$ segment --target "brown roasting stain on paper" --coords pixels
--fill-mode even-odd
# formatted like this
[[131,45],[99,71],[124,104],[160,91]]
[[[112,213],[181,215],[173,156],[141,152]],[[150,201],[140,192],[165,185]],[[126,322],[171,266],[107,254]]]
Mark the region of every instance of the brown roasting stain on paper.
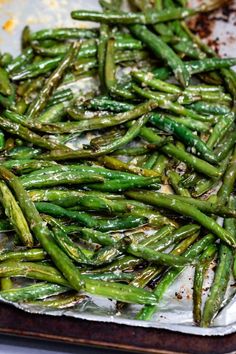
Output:
[[216,23],[220,21],[226,23],[233,22],[236,27],[236,9],[234,1],[227,1],[224,6],[223,6],[218,10],[214,11],[210,13],[202,13],[192,18],[188,21],[188,25],[192,31],[200,36],[200,38],[205,39],[208,45],[211,46],[218,54],[220,46],[229,44],[229,45],[236,41],[236,35],[231,35],[227,36],[227,43],[221,43],[219,38],[210,38],[215,28]]
[[12,18],[9,19],[4,23],[2,27],[3,29],[4,30],[8,32],[11,32],[14,28],[16,24],[16,21]]

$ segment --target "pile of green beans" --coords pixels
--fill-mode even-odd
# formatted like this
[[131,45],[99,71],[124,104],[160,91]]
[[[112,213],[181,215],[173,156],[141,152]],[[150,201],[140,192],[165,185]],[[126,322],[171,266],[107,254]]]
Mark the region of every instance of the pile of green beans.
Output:
[[[33,32],[26,26],[22,34],[22,51],[15,59],[8,53],[0,54],[0,230],[8,242],[1,242],[0,259],[0,300],[50,308],[74,307],[84,303],[90,295],[101,296],[117,301],[117,310],[124,312],[128,303],[141,305],[137,319],[151,320],[167,290],[188,266],[196,268],[192,285],[190,278],[188,287],[193,289],[193,320],[197,326],[208,327],[228,300],[227,290],[232,278],[236,279],[236,199],[235,192],[236,170],[236,105],[236,73],[230,68],[236,64],[236,58],[219,58],[216,53],[191,32],[183,20],[198,13],[212,11],[223,4],[224,0],[215,0],[196,8],[188,8],[185,1],[135,1],[132,5],[133,12],[123,12],[119,0],[100,1],[102,12],[75,10],[71,15],[73,19],[91,21],[101,24],[99,28],[50,28]],[[207,301],[203,304],[203,286],[208,272],[215,265],[215,274],[209,285]],[[90,91],[81,89],[90,78],[97,78],[97,87]],[[27,286],[16,285],[15,277],[27,278]]]

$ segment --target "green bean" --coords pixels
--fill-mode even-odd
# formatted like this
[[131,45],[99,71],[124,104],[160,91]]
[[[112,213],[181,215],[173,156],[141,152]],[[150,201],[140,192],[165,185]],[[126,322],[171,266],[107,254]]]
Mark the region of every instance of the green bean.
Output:
[[31,32],[29,26],[25,26],[22,31],[21,38],[21,49],[23,50],[29,47],[30,47],[30,40]]
[[[126,302],[143,304],[144,303],[155,303],[155,299],[152,294],[146,291],[139,291],[142,289],[137,289],[134,287],[131,289],[126,286],[122,284],[117,284],[101,282],[87,278],[86,289],[89,293],[104,296],[108,296],[108,292],[110,294],[110,298]],[[3,298],[10,300],[22,300],[22,296],[24,300],[33,300],[38,297],[44,297],[52,294],[53,295],[60,292],[64,292],[68,290],[68,288],[60,286],[56,284],[52,284],[45,286],[41,284],[36,288],[37,283],[33,286],[25,288],[9,290],[0,293]]]
[[86,240],[90,242],[92,242],[100,244],[104,246],[109,246],[114,245],[114,240],[111,236],[111,235],[97,230],[86,228],[82,228],[80,231],[82,234],[81,238],[82,237]]
[[48,308],[53,309],[61,309],[73,307],[81,303],[86,299],[85,295],[71,294],[70,295],[66,295],[58,296],[55,298],[51,300],[38,300],[27,302],[27,306],[32,306]]
[[13,159],[9,160],[1,159],[1,164],[5,167],[10,169],[14,169],[14,168],[19,166],[23,163],[27,163],[31,161],[31,159],[24,159],[14,160],[16,159],[12,160]]
[[196,92],[200,94],[209,93],[223,93],[224,89],[222,86],[218,86],[208,85],[200,84],[196,86],[192,85],[189,85],[189,87],[185,89],[185,91],[190,92]]
[[[172,156],[177,159],[184,162],[188,165],[192,167],[197,171],[211,177],[215,177],[220,176],[220,173],[218,169],[211,165],[207,162],[196,157],[187,152],[186,152],[182,149],[177,148],[174,144],[170,143],[166,143],[165,145],[160,148],[161,151],[168,155]],[[149,128],[146,128],[146,127],[141,129],[140,134],[142,138],[146,140],[150,143],[159,144],[162,140],[163,139],[156,134]]]
[[150,177],[160,176],[160,174],[150,169],[137,167],[137,166],[127,163],[126,163],[111,156],[105,156],[99,159],[103,164],[105,166],[112,169],[122,171],[131,172],[141,176]]
[[[149,266],[139,273],[131,283],[133,285],[139,287],[145,287],[152,279],[158,275],[164,270],[164,266],[160,266],[158,267],[150,265]],[[188,248],[191,245],[195,242],[197,237],[198,237],[198,233],[197,233],[193,235],[184,240],[173,249],[170,253],[175,255],[179,255],[185,252]]]
[[197,61],[192,61],[185,63],[186,66],[188,71],[192,74],[194,74],[207,71],[212,71],[218,69],[230,67],[235,65],[236,64],[236,60],[233,58],[207,58]]
[[110,272],[106,272],[108,273],[100,273],[102,274],[96,273],[97,274],[89,273],[85,273],[88,278],[95,280],[101,280],[105,282],[119,282],[119,281],[128,283],[134,279],[134,274],[130,273],[120,273],[118,274]]
[[54,93],[51,98],[49,98],[47,103],[45,107],[45,109],[49,108],[50,107],[58,104],[61,103],[69,104],[69,101],[73,100],[74,96],[74,95],[71,89],[67,89],[63,90],[59,90]]
[[15,139],[12,138],[14,137],[10,137],[6,140],[5,149],[6,152],[11,149],[15,146]]
[[219,258],[217,267],[215,273],[214,279],[210,289],[210,292],[205,304],[202,315],[200,326],[204,327],[208,327],[215,316],[218,312],[222,306],[223,301],[230,276],[230,272],[232,263],[232,253],[231,249],[227,246],[221,243],[219,250]]
[[165,170],[169,162],[168,158],[165,155],[161,154],[160,154],[157,159],[156,164],[153,166],[153,170],[160,174],[162,177],[162,181],[163,179],[163,175],[165,179]]
[[236,95],[235,78],[234,71],[233,71],[229,69],[222,68],[221,71],[221,73],[224,79],[225,84],[233,99],[234,100],[233,111],[235,111],[235,101]]
[[47,190],[34,190],[28,192],[34,202],[37,201],[46,201],[54,203],[58,205],[66,208],[71,207],[78,205],[82,205],[91,209],[103,209],[110,213],[113,212],[127,212],[129,209],[129,205],[125,207],[124,203],[118,203],[113,201],[109,199],[105,196],[101,196],[94,194],[89,193],[85,191],[69,190],[45,189]]
[[172,266],[176,266],[176,267],[185,265],[191,263],[191,261],[184,258],[180,256],[171,255],[152,250],[153,249],[142,246],[134,245],[132,245],[128,247],[129,252],[134,255],[138,257],[145,259],[154,263]]
[[98,227],[98,223],[96,221],[90,214],[83,212],[70,211],[52,203],[41,202],[37,202],[36,201],[35,206],[39,212],[48,214],[52,216],[59,217],[66,217],[76,221],[84,224],[88,227],[93,228]]
[[0,116],[0,126],[3,130],[8,132],[21,138],[28,142],[32,143],[36,146],[38,146],[47,149],[52,150],[58,147],[62,149],[65,149],[65,147],[38,135],[29,129],[20,124],[7,119]]
[[199,49],[195,47],[193,43],[185,38],[184,38],[173,45],[173,47],[177,53],[179,53],[181,57],[185,57],[186,56],[192,59],[203,59],[205,58],[205,54],[200,51],[199,50]]
[[7,52],[6,52],[0,55],[0,65],[5,68],[7,66],[12,62],[13,58],[11,54]]
[[5,261],[0,264],[0,277],[10,276],[19,277],[26,277],[34,279],[46,281],[57,284],[66,286],[68,284],[66,280],[57,269],[51,266],[41,264],[34,262],[29,262],[9,261]]
[[[145,217],[148,221],[149,224],[155,226],[155,227],[159,227],[164,225],[168,225],[176,226],[176,223],[168,218],[164,216],[155,210],[153,209],[149,209],[151,210],[146,209],[146,206],[139,206],[141,207],[135,205],[134,202],[130,202],[130,214],[139,217]],[[127,205],[126,203],[124,204],[128,206],[126,207],[129,207],[129,202]]]
[[112,92],[113,86],[115,86],[116,82],[115,73],[116,73],[116,69],[114,60],[115,50],[115,40],[114,38],[110,38],[107,42],[106,56],[105,61],[105,66],[104,71],[106,87],[109,92]]
[[151,87],[156,90],[162,91],[167,93],[176,94],[180,94],[182,91],[179,87],[170,83],[166,82],[165,81],[153,78],[154,76],[154,74],[150,72],[134,71],[132,73],[132,77],[139,82],[146,84],[146,85]]
[[219,162],[226,158],[231,149],[234,147],[235,143],[236,136],[236,132],[234,130],[230,130],[232,131],[227,132],[224,138],[219,142],[217,147],[214,150],[215,155],[219,158],[218,159]]
[[52,203],[38,202],[35,205],[38,211],[42,213],[42,212],[56,217],[64,217],[69,218],[78,222],[79,222],[87,227],[105,231],[120,229],[124,229],[131,228],[135,227],[141,224],[145,224],[147,219],[140,217],[130,215],[122,217],[109,219],[96,219],[88,213],[84,212],[79,212],[66,209]]
[[218,192],[218,199],[222,205],[226,204],[227,201],[230,195],[230,194],[233,190],[236,178],[236,170],[235,166],[236,162],[236,147],[235,147],[230,161],[228,166],[223,177],[223,181],[222,186],[221,186],[219,191]]
[[10,161],[5,161],[1,164],[5,167],[15,171],[18,174],[30,173],[30,172],[41,169],[42,168],[46,168],[50,166],[54,165],[57,163],[50,161],[30,160],[8,160]]
[[215,125],[211,134],[208,139],[206,144],[209,148],[213,148],[224,136],[234,123],[234,114],[227,114],[229,115],[224,115],[219,122]]
[[212,10],[212,4],[208,5],[204,4],[203,6],[193,9],[183,8],[165,9],[158,12],[150,10],[144,13],[114,12],[105,13],[93,11],[72,11],[71,16],[73,19],[91,21],[112,24],[124,24],[128,25],[133,24],[155,24],[160,22],[164,22],[177,19],[183,19],[187,17],[191,16],[199,12],[206,12]]
[[32,248],[34,249],[26,250],[6,251],[0,253],[0,260],[1,262],[6,261],[39,261],[44,260],[46,256],[46,252],[39,248]]
[[155,150],[155,146],[150,144],[146,144],[139,147],[138,147],[120,148],[113,152],[111,156],[128,156],[126,157],[133,156],[131,157],[138,156],[142,156],[146,154],[151,152],[151,151]]
[[[190,129],[191,130],[196,131],[201,133],[205,132],[209,132],[210,128],[210,124],[199,121],[196,120],[191,118],[185,117],[177,117],[169,115],[167,117],[171,118],[170,119],[175,121],[176,123],[184,125],[185,127]],[[165,116],[167,115],[162,115]]]
[[216,235],[229,245],[234,247],[236,246],[236,242],[234,238],[230,233],[225,230],[211,218],[206,215],[194,206],[190,204],[178,201],[179,200],[172,200],[164,195],[160,196],[161,195],[154,192],[126,192],[126,195],[132,198],[148,204],[169,209],[181,214],[182,215],[189,216],[210,231]]
[[[235,65],[235,59],[233,58],[205,58],[207,59],[203,59],[194,61],[183,62],[186,69],[189,73],[191,75],[209,71],[214,71],[212,70],[223,68],[227,68]],[[166,68],[161,68],[161,72],[159,67],[153,71],[155,77],[159,76],[157,75],[162,75],[164,81],[167,76],[168,75],[168,69]]]
[[[219,178],[208,179],[206,178],[198,179],[195,185],[194,190],[192,193],[192,194],[194,197],[198,197],[216,186],[219,182],[220,178],[218,177]],[[222,175],[224,174],[228,166],[232,154],[232,150],[228,155],[220,164],[219,169]]]
[[[170,269],[158,284],[154,290],[154,294],[156,295],[157,301],[160,301],[164,294],[167,289],[182,272],[184,269],[184,267],[178,267],[180,268],[176,268]],[[183,256],[187,258],[193,258],[197,257],[200,253],[214,241],[214,237],[210,234],[209,234],[193,245],[186,251],[185,252]],[[155,312],[156,312],[156,306],[146,306],[137,314],[137,319],[142,320],[150,320]]]
[[86,108],[90,109],[101,110],[105,110],[119,113],[128,111],[134,108],[134,105],[125,102],[115,101],[106,96],[102,96],[100,97],[96,97],[86,102],[85,101]]
[[197,113],[186,108],[180,104],[179,105],[178,101],[173,102],[171,101],[176,100],[176,97],[172,97],[166,96],[157,92],[145,90],[133,84],[132,87],[135,92],[139,95],[143,97],[157,101],[159,107],[165,110],[168,110],[179,115],[190,117],[190,118],[198,120],[205,122],[210,122],[215,121],[215,117],[213,116],[208,116],[200,115]]
[[199,232],[200,227],[197,225],[194,224],[190,225],[186,225],[181,227],[177,229],[170,235],[166,236],[162,238],[154,244],[152,245],[152,249],[153,249],[160,252],[164,250],[182,240],[188,237],[190,237],[198,232]]
[[109,26],[105,24],[101,24],[100,27],[100,35],[98,44],[97,48],[98,64],[98,71],[101,87],[103,92],[106,90],[104,76],[105,72],[105,65],[106,51],[109,33]]
[[180,185],[181,179],[180,175],[177,172],[173,171],[168,171],[168,179],[170,183],[172,188],[174,189],[175,193],[182,196],[191,197],[189,191]]
[[223,81],[221,77],[217,72],[218,71],[212,71],[208,72],[203,72],[198,74],[198,76],[204,83],[214,85],[220,85],[224,82]]
[[91,183],[98,182],[102,183],[104,180],[104,178],[98,175],[89,175],[84,173],[78,172],[74,172],[70,171],[72,172],[59,172],[52,175],[44,176],[40,176],[29,181],[29,180],[24,182],[24,178],[22,181],[23,186],[27,189],[38,188],[70,184],[68,185],[77,184]]
[[85,289],[88,293],[103,296],[108,297],[115,300],[129,303],[146,304],[153,304],[157,302],[154,295],[148,291],[131,286],[119,283],[104,282],[96,280],[89,279],[87,278],[85,283],[86,285]]
[[[61,58],[67,54],[70,48],[71,44],[70,42],[68,43],[62,44],[58,44],[47,47],[33,44],[33,47],[35,51],[39,54],[43,56],[54,57],[56,58],[61,57]],[[90,58],[95,56],[97,52],[97,48],[96,43],[94,39],[90,39],[80,43],[82,44],[80,46],[80,51],[76,54],[75,59],[76,60],[87,58]]]
[[34,158],[39,155],[42,151],[41,149],[34,148],[27,146],[17,146],[7,151],[6,157],[17,160],[29,160]]
[[117,202],[110,200],[105,196],[101,196],[92,194],[88,194],[88,192],[83,192],[59,190],[45,190],[41,191],[33,191],[29,194],[34,202],[50,202],[57,205],[65,208],[68,207],[74,207],[78,205],[83,209],[88,210],[96,210],[105,211],[109,213],[129,213],[134,216],[147,218],[151,225],[160,226],[164,224],[168,224],[175,225],[174,222],[163,216],[159,213],[152,209],[148,210],[145,206],[140,203],[139,205],[132,201],[121,200]]
[[[235,219],[233,218],[225,218],[224,221],[224,226],[236,239],[236,226]],[[236,204],[235,197],[230,195],[228,203],[228,207],[232,209],[235,209]]]
[[20,99],[16,104],[15,109],[16,112],[20,114],[24,114],[26,111],[28,107],[28,105],[24,99]]
[[97,252],[95,252],[93,256],[90,260],[91,264],[96,265],[103,265],[107,263],[110,263],[117,258],[122,255],[122,252],[126,251],[127,247],[131,243],[131,239],[130,238],[125,236],[120,240],[119,240],[113,245],[100,248]]
[[[40,75],[45,74],[52,70],[56,68],[61,61],[61,57],[57,57],[55,58],[45,59],[39,62],[34,63],[30,64],[23,69],[18,71],[14,70],[14,71],[11,75],[11,80],[16,81],[28,79],[37,77]],[[32,53],[32,48],[31,51]]]
[[46,29],[40,30],[36,32],[32,32],[30,35],[30,39],[33,41],[40,41],[48,39],[59,40],[63,41],[67,39],[83,39],[96,38],[97,34],[97,29],[91,29],[75,28],[71,27],[73,28],[64,28]]
[[152,153],[148,159],[144,164],[143,167],[148,169],[152,169],[152,168],[156,162],[157,159],[159,155],[157,152],[153,152],[155,153]]
[[157,126],[165,131],[169,133],[173,133],[181,140],[186,144],[194,147],[205,160],[211,163],[216,163],[216,158],[212,151],[210,150],[204,142],[195,135],[187,128],[183,125],[179,124],[175,121],[170,119],[166,116],[156,114],[152,113],[150,119],[151,123]]
[[31,119],[38,115],[43,109],[46,105],[48,99],[57,86],[58,86],[61,79],[64,74],[65,70],[68,68],[76,54],[78,50],[78,46],[73,44],[63,60],[60,62],[58,66],[48,79],[40,92],[39,96],[32,102],[29,108],[27,113],[28,119]]
[[191,103],[189,106],[190,109],[192,109],[201,114],[209,114],[222,115],[230,113],[230,109],[226,106],[213,103],[210,103],[202,101],[198,101],[198,102]]
[[102,7],[104,11],[109,10],[113,10],[111,9],[118,11],[120,11],[121,3],[122,5],[122,0],[113,0],[109,2],[108,2],[105,0],[99,0],[99,3],[101,7]]
[[145,177],[145,178],[138,180],[125,181],[123,180],[110,180],[104,181],[106,182],[102,184],[92,183],[88,187],[93,190],[93,189],[101,191],[110,192],[108,191],[116,192],[120,192],[125,191],[130,189],[134,189],[146,187],[151,186],[153,185],[155,189],[159,188],[158,182],[159,184],[160,178],[158,177]]
[[26,88],[23,90],[23,94],[22,95],[26,102],[29,103],[33,101],[31,100],[35,97],[34,96],[39,89],[41,89],[42,85],[44,85],[45,81],[45,78],[43,77],[37,77],[33,79],[28,79],[27,81],[23,81],[23,83],[22,85],[26,84]]
[[[83,279],[85,282],[85,291],[89,293],[98,295],[103,296],[108,296],[108,292],[110,297],[110,298],[121,301],[133,303],[148,304],[152,304],[156,302],[154,296],[150,292],[130,286],[128,287],[123,284],[108,283],[101,281],[91,279],[89,276],[83,275]],[[48,282],[54,280],[57,284],[69,286],[67,282],[60,274],[56,269],[50,266],[42,265],[28,262],[17,263],[5,262],[5,268],[2,263],[0,266],[0,272],[2,269],[1,275],[6,274],[11,274],[13,273],[17,276],[25,276],[34,278],[38,279],[42,279],[47,278]]]
[[48,124],[36,124],[35,122],[35,127],[41,131],[52,133],[57,133],[61,134],[68,133],[73,133],[73,132],[77,133],[86,131],[90,130],[101,129],[118,125],[137,118],[143,115],[156,108],[158,105],[155,101],[151,100],[149,101],[138,105],[133,109],[127,112],[117,114],[117,115],[91,119],[90,120],[75,122],[71,122]]
[[4,133],[0,130],[0,150],[3,150],[5,146],[5,137]]
[[56,245],[54,241],[51,233],[41,218],[34,205],[18,178],[3,166],[0,166],[0,172],[1,178],[5,180],[13,190],[18,201],[20,207],[24,214],[29,225],[30,229],[34,235],[38,240],[43,248],[50,256],[56,265],[61,271],[69,281],[76,290],[80,290],[82,283],[79,271],[75,268],[73,264],[60,248]]
[[10,277],[4,277],[6,278],[1,278],[0,283],[1,281],[1,288],[2,292],[4,290],[8,290],[12,288],[13,288],[13,283]]
[[[68,237],[66,233],[58,227],[53,226],[53,233],[55,240],[58,245],[65,253],[69,257],[74,261],[84,264],[90,264],[90,260],[91,256],[90,252],[86,250],[88,252],[83,252],[83,249],[79,246],[75,245],[73,241]],[[89,258],[87,257],[90,256]]]
[[[199,59],[204,57],[205,53],[202,53],[199,49],[199,48],[195,46],[191,39],[186,32],[182,26],[180,21],[175,20],[170,23],[169,26],[173,33],[174,34],[178,35],[179,37],[183,39],[183,48],[178,48],[177,46],[173,47],[178,51],[178,49],[182,50],[185,55],[186,53],[189,57],[192,53],[194,57],[200,58]],[[178,7],[174,3],[174,2],[170,0],[171,1],[165,1],[164,8],[174,8]],[[180,2],[182,7],[186,7],[186,1],[178,1]]]
[[9,220],[20,239],[23,244],[29,247],[32,247],[34,242],[26,220],[18,204],[13,195],[5,183],[1,181],[0,184],[0,201],[4,208],[5,213]]
[[[97,151],[89,150],[77,151],[69,153],[68,153],[66,157],[64,152],[64,158],[70,159],[77,158],[84,158],[88,157],[92,155],[94,157],[102,156],[108,153],[110,153],[114,151],[118,148],[128,143],[134,139],[139,133],[142,126],[147,122],[148,118],[148,116],[144,115],[144,116],[138,119],[129,129],[124,136],[104,146],[100,146],[100,147]],[[58,156],[59,154],[55,151],[54,155]]]
[[67,110],[70,105],[67,101],[59,103],[58,103],[55,105],[50,106],[46,111],[39,115],[36,119],[36,121],[43,123],[53,123],[61,121],[66,114]]
[[54,175],[55,173],[64,172],[73,172],[77,171],[82,173],[95,175],[99,175],[107,179],[116,180],[123,180],[127,181],[134,180],[145,180],[145,178],[135,175],[136,174],[126,172],[109,170],[109,169],[100,166],[90,165],[75,164],[73,165],[58,165],[50,167],[37,171],[33,172],[28,175],[23,177],[22,180],[28,183],[25,181],[29,181],[33,178],[41,176],[44,176],[45,178],[49,175]]
[[202,297],[202,291],[204,278],[210,264],[214,258],[216,253],[217,249],[216,245],[209,245],[203,253],[201,257],[199,258],[199,262],[196,267],[195,270],[194,278],[193,295],[193,315],[195,323],[199,325],[201,321],[201,317]]
[[[33,44],[34,51],[39,54],[43,56],[52,57],[56,57],[60,56],[61,57],[67,53],[71,44],[69,43],[61,43],[53,45],[47,46],[40,45],[36,44]],[[116,39],[115,47],[117,54],[117,58],[121,53],[118,51],[130,50],[128,51],[134,50],[138,51],[138,50],[142,49],[142,43],[139,41],[131,37],[118,36],[114,35],[115,40]],[[88,58],[95,58],[98,53],[99,47],[99,43],[98,46],[95,39],[91,39],[81,43],[81,48],[79,53],[77,54],[75,64],[77,60]]]
[[153,248],[159,241],[161,241],[166,238],[171,237],[174,231],[175,230],[173,226],[169,225],[166,225],[153,234],[149,236],[146,236],[145,239],[138,243],[141,245],[145,247],[149,247]]
[[12,88],[7,71],[3,68],[0,67],[0,93],[6,96],[10,96],[12,93]]
[[110,264],[103,267],[99,267],[98,269],[92,271],[95,273],[101,274],[105,272],[113,272],[118,270],[121,271],[134,271],[136,267],[142,264],[143,264],[144,261],[142,259],[132,256],[124,255],[126,256],[121,256],[121,257],[114,261]]
[[160,80],[167,80],[171,75],[171,70],[167,67],[162,67],[160,68],[154,68],[152,71],[152,72],[154,75],[154,77]]
[[42,299],[46,297],[51,296],[57,295],[61,293],[67,292],[69,290],[68,287],[56,284],[41,282],[39,282],[39,283],[24,287],[10,289],[8,290],[0,291],[0,297],[7,301],[15,302],[22,301],[33,301],[37,299]]
[[89,195],[84,193],[83,195],[81,192],[81,196],[79,201],[77,201],[78,204],[90,210],[103,210],[108,212],[109,213],[113,213],[126,212],[131,211],[128,209],[132,208],[127,204],[127,206],[124,201],[122,204],[122,200],[120,203],[115,202],[104,197],[102,197],[90,194]]
[[15,92],[13,88],[13,91],[11,95],[6,97],[7,96],[5,96],[1,94],[0,95],[0,105],[7,109],[11,109],[14,110],[16,109],[15,102]]
[[[236,226],[235,219],[229,218],[231,219],[226,219],[224,220],[224,224],[228,231],[229,230],[236,238]],[[229,200],[229,206],[235,208],[236,204],[236,202],[235,197],[231,197]],[[233,272],[234,280],[236,277],[236,262],[235,251],[234,254],[233,268]]]
[[[138,254],[142,258],[150,260],[154,262],[168,264],[173,264],[173,263],[177,265],[184,261],[183,259],[176,257],[171,256],[158,252],[154,251],[150,248],[146,247],[155,244],[155,240],[165,237],[165,235],[169,234],[173,227],[165,226],[155,234],[147,239],[145,239],[139,243],[140,247],[136,244],[132,244],[128,246],[126,251],[131,254],[137,256]],[[96,232],[87,230],[89,229],[84,229],[88,237],[98,237],[97,240],[103,244],[114,245],[114,241],[110,237],[103,234]]]
[[176,78],[184,87],[188,85],[189,78],[189,74],[185,68],[183,63],[181,60],[170,47],[157,36],[150,31],[144,26],[139,25],[135,25],[130,27],[132,33],[145,43],[154,53],[157,57],[161,57],[161,59],[165,60],[169,66],[170,66],[174,73]]
[[[139,244],[145,246],[152,246],[156,242],[161,239],[171,234],[171,233],[174,229],[174,226],[170,225],[166,225],[153,234],[148,236],[142,233],[126,233],[132,241],[135,244]],[[86,228],[81,228],[80,231],[85,239],[91,242],[92,239],[92,242],[98,243],[104,246],[108,246],[115,245],[117,241],[117,240],[114,235],[104,233],[97,230],[93,230]],[[118,240],[119,240],[124,236],[122,233]],[[128,248],[126,252],[129,252]]]
[[[203,100],[210,103],[213,103],[217,101],[219,105],[220,104],[225,105],[229,107],[231,105],[232,101],[232,99],[230,95],[226,93],[222,92],[212,92],[208,91],[210,92],[203,92],[197,96],[197,95],[197,91],[195,94],[196,96],[193,96],[194,95],[194,91],[192,94],[192,100],[194,103],[194,98],[196,102],[197,101],[201,98]],[[186,104],[191,103],[189,99],[189,103],[186,97],[185,100],[186,101],[182,100],[184,104]],[[185,92],[185,96],[189,95],[190,93],[186,90]],[[181,97],[180,95],[180,98],[178,99],[180,102]]]
[[25,48],[27,49],[23,50],[22,54],[21,54],[14,59],[6,66],[6,70],[11,74],[11,79],[14,74],[14,72],[18,70],[22,70],[22,67],[24,67],[24,65],[29,63],[33,58],[33,52],[32,48]]

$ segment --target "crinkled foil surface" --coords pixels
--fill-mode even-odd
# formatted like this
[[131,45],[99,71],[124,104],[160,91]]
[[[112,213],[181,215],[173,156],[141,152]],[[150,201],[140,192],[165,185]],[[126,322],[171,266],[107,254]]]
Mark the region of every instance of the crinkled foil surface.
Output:
[[[227,298],[232,299],[223,309],[214,322],[212,327],[208,329],[198,328],[193,324],[192,313],[192,298],[193,268],[189,267],[168,290],[163,299],[158,305],[158,309],[152,321],[138,321],[134,319],[141,306],[137,305],[130,305],[121,313],[117,312],[115,302],[108,299],[93,296],[86,299],[80,304],[70,309],[56,310],[52,310],[25,304],[12,304],[26,312],[45,314],[56,316],[69,316],[94,321],[110,322],[136,326],[160,328],[199,335],[224,335],[236,332],[236,290],[233,283],[233,278],[230,284],[228,290]],[[79,23],[70,19],[70,11],[77,9],[99,9],[98,1],[92,0],[86,2],[79,0],[20,0],[20,7],[19,0],[0,0],[0,47],[1,51],[8,51],[14,54],[18,54],[20,47],[20,34],[24,25],[28,24],[34,30],[47,27],[73,26],[82,27],[90,27],[90,23]],[[226,15],[221,11],[208,22],[210,36],[208,40],[220,38],[213,42],[222,57],[227,56],[236,57],[236,33],[235,29],[236,17],[236,10]],[[204,298],[206,298],[207,294],[214,272],[210,269],[207,275],[204,287]],[[6,21],[10,21],[7,30],[3,28]],[[235,0],[231,5],[231,9],[236,9],[236,2]]]

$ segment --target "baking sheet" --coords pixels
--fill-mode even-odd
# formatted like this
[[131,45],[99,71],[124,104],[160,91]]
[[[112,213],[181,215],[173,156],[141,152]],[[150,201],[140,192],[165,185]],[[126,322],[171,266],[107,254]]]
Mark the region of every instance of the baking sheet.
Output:
[[[58,316],[65,315],[89,320],[120,323],[131,325],[146,327],[162,328],[187,333],[205,335],[223,335],[236,332],[236,296],[223,310],[216,319],[212,328],[206,329],[199,328],[193,325],[192,316],[192,290],[193,270],[190,266],[168,290],[163,299],[158,306],[158,310],[152,321],[140,321],[134,320],[136,313],[140,310],[141,306],[133,305],[129,305],[125,313],[117,313],[115,306],[115,302],[107,299],[97,297],[93,297],[72,309],[58,310],[52,310],[34,307],[23,304],[14,305],[26,311],[36,313],[43,313]],[[8,51],[14,54],[19,53],[20,39],[20,33],[24,25],[29,24],[32,30],[53,26],[52,27],[81,26],[79,22],[71,20],[69,15],[71,10],[79,9],[99,9],[98,1],[58,0],[0,0],[0,45],[1,51]],[[231,4],[231,12],[224,9],[219,12],[212,15],[210,21],[205,17],[201,17],[200,26],[197,22],[190,25],[204,28],[205,32],[200,34],[204,35],[209,34],[205,40],[214,44],[221,56],[236,56],[236,34],[235,30],[236,20],[235,11],[232,9],[236,8],[236,0]],[[233,298],[235,289],[232,281],[228,289],[228,296]],[[210,270],[204,288],[209,288],[211,278],[214,272]],[[82,27],[89,27],[90,23],[83,23]],[[203,296],[207,297],[207,290]]]

